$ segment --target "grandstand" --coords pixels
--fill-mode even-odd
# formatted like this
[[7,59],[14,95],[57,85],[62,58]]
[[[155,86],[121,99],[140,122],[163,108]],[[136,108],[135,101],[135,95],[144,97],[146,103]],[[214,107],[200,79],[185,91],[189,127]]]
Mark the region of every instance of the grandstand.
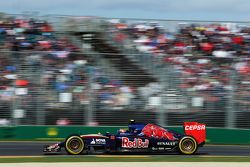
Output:
[[141,121],[157,123],[163,125],[178,125],[184,121],[199,121],[213,127],[237,127],[250,128],[248,117],[250,113],[250,49],[250,27],[244,23],[193,22],[173,21],[129,20],[110,19],[91,17],[78,17],[52,16],[32,18],[28,16],[14,16],[6,15],[1,17],[0,28],[0,40],[1,46],[0,65],[0,123],[4,125],[8,124],[23,125],[31,124],[38,125],[125,125],[129,119],[135,119]]

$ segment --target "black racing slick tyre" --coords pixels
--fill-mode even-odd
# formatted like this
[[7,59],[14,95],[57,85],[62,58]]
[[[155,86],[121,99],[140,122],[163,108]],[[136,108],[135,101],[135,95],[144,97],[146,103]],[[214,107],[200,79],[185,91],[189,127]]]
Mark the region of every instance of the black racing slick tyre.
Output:
[[196,141],[193,137],[189,136],[186,136],[182,138],[179,142],[179,152],[182,154],[189,155],[193,154],[197,151],[198,145]]
[[71,136],[66,139],[65,144],[65,149],[68,154],[75,155],[81,154],[85,148],[85,144],[82,138],[79,136],[73,135],[75,136]]

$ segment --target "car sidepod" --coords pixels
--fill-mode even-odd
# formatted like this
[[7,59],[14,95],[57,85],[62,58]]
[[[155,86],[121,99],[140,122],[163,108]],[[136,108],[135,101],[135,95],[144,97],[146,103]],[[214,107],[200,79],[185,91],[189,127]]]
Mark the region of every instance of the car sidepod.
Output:
[[111,138],[107,136],[87,135],[81,135],[82,138],[86,144],[87,149],[87,153],[105,153],[110,151],[111,150],[115,149],[115,140],[109,139]]
[[165,152],[170,151],[177,150],[178,146],[178,140],[159,139],[155,138],[134,136],[120,136],[116,138],[117,151],[124,152]]

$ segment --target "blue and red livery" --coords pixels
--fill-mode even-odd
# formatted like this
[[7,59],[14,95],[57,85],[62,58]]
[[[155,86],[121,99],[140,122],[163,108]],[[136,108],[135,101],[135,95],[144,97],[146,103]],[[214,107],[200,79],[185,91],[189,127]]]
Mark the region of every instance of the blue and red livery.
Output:
[[99,134],[75,135],[71,135],[63,141],[63,142],[51,145],[44,146],[44,152],[57,152],[61,151],[61,148],[65,148],[66,152],[71,155],[84,154],[99,152],[106,153],[129,152],[170,152],[178,152],[182,154],[194,154],[197,150],[197,149],[205,144],[206,134],[206,125],[196,122],[184,122],[184,133],[182,134],[176,132],[168,128],[164,128],[160,126],[153,124],[136,123],[133,121],[131,121],[128,126],[128,130],[121,129],[115,134],[106,133],[105,135]]

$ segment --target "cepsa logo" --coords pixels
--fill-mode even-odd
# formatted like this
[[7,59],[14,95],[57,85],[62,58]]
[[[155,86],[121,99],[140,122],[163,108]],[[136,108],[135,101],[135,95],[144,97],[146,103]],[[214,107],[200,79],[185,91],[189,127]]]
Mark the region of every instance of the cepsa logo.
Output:
[[148,148],[149,142],[149,141],[148,139],[145,139],[144,143],[143,140],[139,138],[134,138],[134,141],[130,141],[129,138],[125,137],[122,137],[122,147],[125,148]]
[[185,128],[185,130],[205,130],[205,125],[186,125]]

